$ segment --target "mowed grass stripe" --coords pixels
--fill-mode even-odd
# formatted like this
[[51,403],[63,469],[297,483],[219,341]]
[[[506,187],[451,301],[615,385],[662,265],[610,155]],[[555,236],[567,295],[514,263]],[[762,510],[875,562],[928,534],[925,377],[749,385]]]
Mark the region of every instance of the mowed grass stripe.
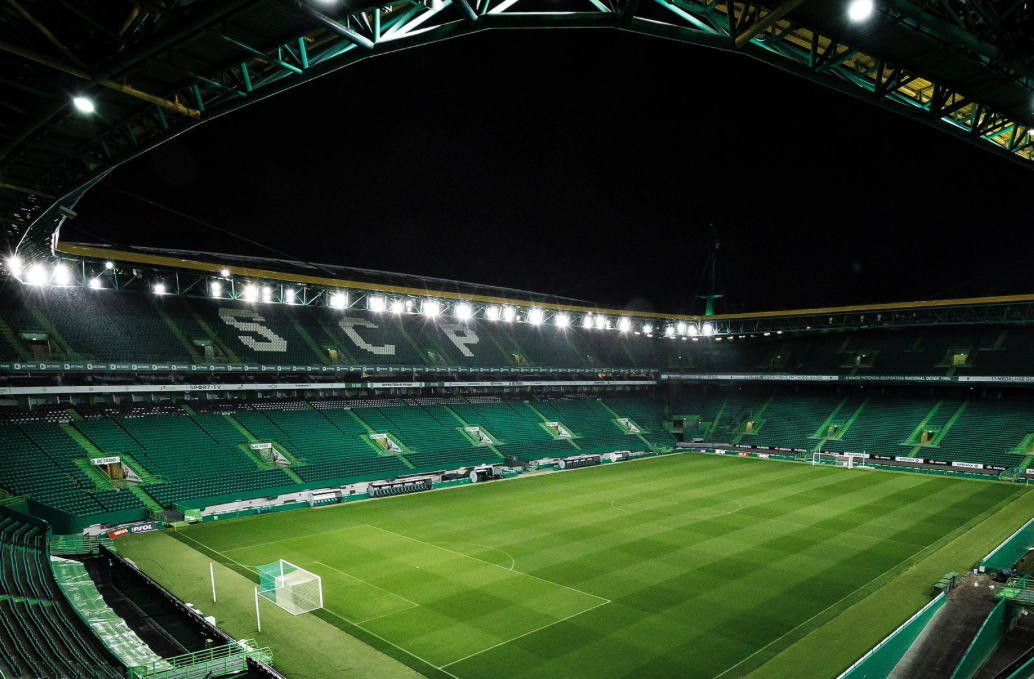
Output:
[[[368,608],[386,613],[363,625],[390,642],[464,679],[504,674],[515,677],[587,677],[738,676],[832,615],[859,591],[870,589],[952,532],[963,521],[1024,492],[1015,486],[882,472],[834,469],[733,458],[682,455],[652,460],[346,506],[191,527],[186,533],[209,549],[230,552],[226,557],[257,563],[283,558],[323,564],[420,605],[393,613],[398,604],[371,602]],[[586,599],[580,609],[542,611],[535,608],[536,589],[501,595],[499,577],[521,577],[521,572],[537,578],[535,587],[563,586],[601,599]],[[365,524],[409,541],[407,548],[369,536]],[[363,622],[344,596],[335,613]],[[479,573],[484,567],[498,572],[492,578]],[[433,580],[423,565],[434,565]]]

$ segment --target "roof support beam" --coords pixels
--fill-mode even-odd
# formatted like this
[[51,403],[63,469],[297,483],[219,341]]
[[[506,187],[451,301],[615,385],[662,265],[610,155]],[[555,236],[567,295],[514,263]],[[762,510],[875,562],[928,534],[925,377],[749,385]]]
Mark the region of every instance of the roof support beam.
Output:
[[739,48],[748,43],[755,37],[772,26],[784,16],[796,7],[803,3],[806,0],[785,0],[776,8],[770,11],[763,17],[757,20],[743,32],[736,36],[735,41],[736,47]]
[[315,10],[310,7],[306,6],[307,13],[321,25],[335,33],[353,44],[366,49],[373,49],[375,43],[368,38],[357,33],[333,19]]

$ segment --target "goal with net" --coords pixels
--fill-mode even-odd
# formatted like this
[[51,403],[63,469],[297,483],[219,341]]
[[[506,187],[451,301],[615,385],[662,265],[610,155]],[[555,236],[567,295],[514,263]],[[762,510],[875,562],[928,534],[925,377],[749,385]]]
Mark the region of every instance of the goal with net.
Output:
[[832,453],[814,452],[812,455],[812,465],[825,465],[845,467],[850,469],[863,466],[865,455],[856,453]]
[[294,615],[305,613],[323,607],[322,581],[319,576],[282,559],[275,563],[257,567],[260,583],[258,594],[262,597]]

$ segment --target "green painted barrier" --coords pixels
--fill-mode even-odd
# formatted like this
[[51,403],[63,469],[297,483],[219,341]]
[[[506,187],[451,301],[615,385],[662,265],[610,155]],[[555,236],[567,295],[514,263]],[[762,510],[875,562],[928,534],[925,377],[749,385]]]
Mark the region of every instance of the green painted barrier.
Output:
[[1034,658],[1031,658],[1008,677],[1007,679],[1027,679],[1032,676],[1034,676]]
[[838,679],[886,679],[897,665],[935,614],[946,601],[946,595],[942,592],[926,606],[898,628],[838,677]]
[[993,653],[1008,630],[1011,617],[1006,600],[1002,599],[989,614],[953,673],[950,679],[970,679],[975,676],[982,666]]
[[1009,569],[1027,553],[1034,545],[1034,518],[1019,529],[980,562],[980,566],[983,570],[993,572]]

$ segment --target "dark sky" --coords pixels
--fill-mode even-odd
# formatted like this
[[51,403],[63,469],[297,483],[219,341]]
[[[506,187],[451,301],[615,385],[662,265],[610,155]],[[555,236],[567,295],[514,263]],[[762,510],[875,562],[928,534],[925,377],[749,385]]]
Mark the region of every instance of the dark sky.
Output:
[[[941,132],[738,55],[610,30],[495,31],[370,59],[196,129],[110,174],[105,184],[242,235],[304,260],[444,277],[585,298],[602,304],[687,312],[694,305],[713,222],[720,236],[720,312],[1031,291],[1020,259],[1034,244],[1024,205],[1034,173]],[[102,185],[85,196],[63,238],[266,255],[270,253]]]

